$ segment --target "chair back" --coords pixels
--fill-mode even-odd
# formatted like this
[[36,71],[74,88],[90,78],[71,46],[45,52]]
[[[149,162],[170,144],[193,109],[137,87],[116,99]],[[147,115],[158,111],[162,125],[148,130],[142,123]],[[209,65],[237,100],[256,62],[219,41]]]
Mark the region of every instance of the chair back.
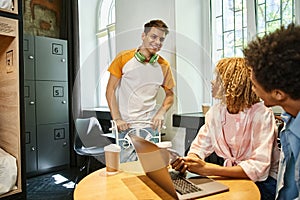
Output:
[[92,117],[88,118],[80,118],[76,119],[75,124],[76,132],[75,130],[74,143],[74,148],[75,150],[79,148],[86,147],[84,148],[93,147],[100,147],[104,148],[104,146],[111,144],[111,141],[107,137],[103,135],[101,135],[105,133],[103,132],[99,122],[96,117]]

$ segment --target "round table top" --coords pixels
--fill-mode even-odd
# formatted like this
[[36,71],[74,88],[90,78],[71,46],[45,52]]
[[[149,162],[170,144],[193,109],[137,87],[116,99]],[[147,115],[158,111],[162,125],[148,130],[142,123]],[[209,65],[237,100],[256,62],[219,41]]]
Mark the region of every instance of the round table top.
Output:
[[[108,175],[105,167],[86,176],[79,182],[74,191],[74,200],[79,200],[120,199],[126,199],[130,200],[137,199],[171,199],[173,198],[157,186],[157,190],[153,191],[153,186],[151,189],[148,187],[151,181],[143,172],[143,170],[139,162],[129,162],[120,164],[120,171],[116,174],[112,175]],[[211,177],[216,181],[220,182],[229,187],[229,191],[216,194],[201,198],[201,200],[219,199],[222,200],[241,200],[239,199],[248,200],[256,200],[260,199],[260,193],[255,183],[250,180],[244,179],[234,179],[222,177]]]

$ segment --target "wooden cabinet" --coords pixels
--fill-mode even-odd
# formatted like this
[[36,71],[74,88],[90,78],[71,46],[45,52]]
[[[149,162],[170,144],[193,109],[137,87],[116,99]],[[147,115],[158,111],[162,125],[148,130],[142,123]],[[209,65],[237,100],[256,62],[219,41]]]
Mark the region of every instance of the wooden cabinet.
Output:
[[3,8],[5,7],[0,8],[0,85],[0,147],[8,153],[16,158],[17,166],[17,176],[16,187],[8,192],[0,195],[0,199],[26,199],[26,193],[25,158],[24,154],[25,150],[24,122],[24,117],[23,88],[23,67],[22,52],[22,29],[21,0],[10,0],[13,4],[9,9]]

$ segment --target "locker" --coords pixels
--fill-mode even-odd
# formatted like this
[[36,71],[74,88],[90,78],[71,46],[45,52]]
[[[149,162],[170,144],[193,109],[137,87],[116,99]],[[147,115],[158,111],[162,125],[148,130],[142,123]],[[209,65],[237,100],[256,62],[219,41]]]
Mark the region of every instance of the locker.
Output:
[[35,64],[34,60],[35,56],[34,51],[34,36],[24,35],[23,47],[24,55],[24,79],[27,80],[35,80]]
[[36,97],[37,120],[37,124],[61,123],[68,123],[68,114],[69,116],[68,109],[68,87],[67,82],[40,81],[36,81],[36,91],[38,95]]
[[69,124],[67,123],[65,124],[56,124],[38,125],[37,128],[38,135],[37,136],[38,154],[37,159],[38,157],[38,169],[42,171],[53,167],[65,165],[69,163]]
[[25,127],[30,126],[35,126],[36,124],[36,108],[35,89],[35,81],[31,81],[25,80],[24,83],[24,89],[25,107]]
[[26,150],[26,172],[29,173],[35,173],[37,170],[37,150],[36,131],[36,126],[28,126],[27,124],[25,132]]
[[36,73],[35,80],[42,80],[63,81],[67,81],[67,42],[64,40],[55,39],[51,38],[36,36],[35,39],[35,54],[36,64],[35,73]]

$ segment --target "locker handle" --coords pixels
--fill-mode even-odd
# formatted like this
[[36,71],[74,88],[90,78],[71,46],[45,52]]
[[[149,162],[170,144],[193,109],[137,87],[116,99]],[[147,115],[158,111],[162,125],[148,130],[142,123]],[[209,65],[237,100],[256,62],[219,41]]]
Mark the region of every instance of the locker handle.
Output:
[[27,57],[32,60],[33,59],[35,58],[31,55]]
[[29,103],[30,105],[34,105],[36,103],[34,101],[30,101]]
[[35,151],[35,147],[33,145],[31,148],[31,151]]
[[64,141],[63,146],[67,146],[67,142],[65,142]]
[[63,58],[62,57],[61,62],[65,62],[67,60]]
[[66,101],[62,101],[62,104],[66,104]]

